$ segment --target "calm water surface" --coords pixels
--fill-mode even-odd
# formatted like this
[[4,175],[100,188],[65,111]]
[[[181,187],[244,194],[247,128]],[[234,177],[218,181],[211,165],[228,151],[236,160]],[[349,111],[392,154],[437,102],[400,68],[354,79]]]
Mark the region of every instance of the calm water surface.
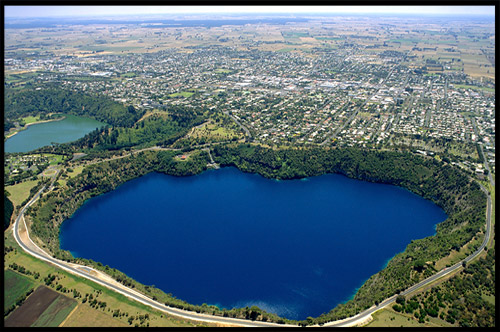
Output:
[[90,132],[105,125],[106,124],[93,119],[69,115],[65,115],[66,118],[60,121],[56,121],[30,125],[27,129],[20,132],[5,141],[5,152],[27,152],[45,146],[49,145],[53,142],[58,143],[65,143],[77,140]]
[[398,187],[352,180],[340,175],[330,174],[299,180],[276,181],[241,172],[235,168],[225,168],[190,177],[176,177],[152,173],[124,184],[114,191],[90,200],[61,226],[61,248],[71,251],[75,257],[89,258],[122,271],[143,284],[155,286],[193,304],[212,304],[227,308],[257,305],[263,309],[291,319],[304,319],[308,316],[315,317],[350,299],[353,294],[370,276],[379,271],[390,258],[403,250],[410,241],[435,234],[435,225],[446,219],[445,213],[434,204]]

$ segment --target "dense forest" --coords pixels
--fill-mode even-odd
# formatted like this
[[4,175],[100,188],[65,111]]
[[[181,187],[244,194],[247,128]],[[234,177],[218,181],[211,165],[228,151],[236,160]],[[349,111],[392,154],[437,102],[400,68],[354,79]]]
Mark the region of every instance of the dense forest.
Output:
[[6,88],[4,91],[4,130],[12,127],[15,120],[25,116],[40,114],[46,116],[50,113],[62,113],[90,117],[113,126],[126,127],[131,127],[142,116],[143,112],[137,110],[132,106],[127,107],[107,97],[90,95],[59,89],[44,89],[40,90],[30,89],[17,90]]
[[154,114],[136,123],[130,128],[114,128],[111,130],[103,129],[92,132],[72,144],[66,146],[81,149],[94,149],[99,151],[112,149],[115,150],[130,147],[140,148],[146,146],[155,146],[153,145],[165,146],[169,145],[185,135],[191,127],[201,124],[206,118],[200,111],[175,107],[171,107],[167,112],[160,114]]
[[9,200],[8,196],[8,192],[4,190],[4,230],[5,230],[9,227],[11,218],[14,210],[14,207],[12,201]]
[[[388,263],[387,267],[366,281],[351,301],[337,306],[328,313],[316,318],[311,318],[302,324],[322,323],[351,316],[401,291],[434,273],[434,263],[454,249],[458,249],[475,237],[481,238],[485,223],[486,198],[479,185],[459,170],[432,158],[406,153],[363,150],[354,148],[336,149],[319,148],[275,150],[249,144],[215,145],[212,155],[221,166],[234,166],[245,172],[258,173],[268,178],[289,179],[332,173],[339,173],[355,179],[398,185],[434,202],[443,208],[449,217],[436,228],[437,235],[411,242],[403,253],[398,254]],[[60,187],[46,195],[28,210],[27,214],[33,222],[31,231],[43,241],[56,257],[68,260],[73,260],[69,252],[63,251],[59,248],[58,232],[60,224],[89,198],[113,190],[120,184],[153,171],[179,176],[198,174],[206,169],[209,159],[205,151],[193,152],[187,161],[176,161],[174,151],[147,151],[124,158],[89,166],[78,176],[67,180],[67,187]],[[161,295],[165,302],[171,305],[219,315],[229,315],[228,311],[219,310],[209,306],[194,306],[169,296]],[[254,311],[233,311],[234,317],[253,315],[259,319],[283,322],[287,321],[255,309]],[[124,283],[138,284],[128,278],[120,277]],[[149,291],[159,296],[162,292],[151,287]],[[469,251],[475,250],[474,246],[470,246]]]

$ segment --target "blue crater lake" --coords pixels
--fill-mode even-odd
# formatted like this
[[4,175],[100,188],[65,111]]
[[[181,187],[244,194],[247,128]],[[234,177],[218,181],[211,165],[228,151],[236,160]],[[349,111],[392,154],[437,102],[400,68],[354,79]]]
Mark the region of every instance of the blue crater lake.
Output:
[[390,258],[404,250],[411,240],[435,235],[435,225],[447,219],[444,211],[433,203],[399,187],[353,180],[338,174],[330,174],[299,180],[270,180],[256,174],[244,173],[235,168],[224,168],[189,177],[177,177],[154,173],[127,182],[112,192],[90,199],[69,219],[62,224],[60,233],[61,247],[72,252],[75,257],[89,258],[119,270],[143,284],[155,286],[192,304],[213,304],[226,309],[256,305],[265,310],[290,319],[304,319],[308,316],[315,317],[350,299],[356,291],[369,277],[382,269]]
[[4,145],[5,149],[4,151],[9,153],[18,152],[26,152],[34,150],[41,147],[49,145],[53,142],[58,143],[65,143],[77,140],[92,131],[107,124],[92,119],[70,115],[65,115],[64,119],[59,121],[45,122],[28,126],[28,128],[19,132],[15,135],[5,141]]

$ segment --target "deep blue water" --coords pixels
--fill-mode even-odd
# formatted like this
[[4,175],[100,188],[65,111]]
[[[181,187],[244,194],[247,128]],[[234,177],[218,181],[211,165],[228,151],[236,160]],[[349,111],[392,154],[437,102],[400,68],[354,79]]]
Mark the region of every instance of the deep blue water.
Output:
[[88,118],[69,115],[65,115],[65,119],[58,121],[47,122],[31,125],[26,129],[19,132],[15,135],[5,141],[5,152],[27,152],[47,145],[51,145],[52,142],[59,143],[65,143],[77,140],[92,131],[105,125],[106,124],[96,120]]
[[257,305],[263,309],[291,319],[304,319],[308,316],[316,317],[351,298],[358,287],[385,265],[387,260],[404,250],[409,241],[435,234],[435,225],[446,219],[446,214],[435,204],[398,187],[358,181],[334,173],[300,180],[279,181],[266,179],[256,174],[243,173],[235,168],[224,168],[189,177],[176,177],[155,173],[127,182],[113,191],[90,200],[61,226],[61,247],[71,251],[75,257],[89,258],[118,269],[143,284],[155,286],[193,304],[212,304],[227,308]]

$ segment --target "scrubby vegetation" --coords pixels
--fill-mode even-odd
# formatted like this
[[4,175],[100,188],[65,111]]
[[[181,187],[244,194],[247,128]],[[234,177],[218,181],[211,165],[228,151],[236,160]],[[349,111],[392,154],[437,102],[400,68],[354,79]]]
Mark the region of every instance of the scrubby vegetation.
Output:
[[496,294],[495,289],[495,250],[489,250],[486,257],[469,265],[456,276],[431,289],[408,298],[397,296],[396,303],[392,307],[395,311],[411,315],[421,323],[429,321],[429,317],[438,318],[448,323],[462,327],[494,327],[496,321],[494,299]]

